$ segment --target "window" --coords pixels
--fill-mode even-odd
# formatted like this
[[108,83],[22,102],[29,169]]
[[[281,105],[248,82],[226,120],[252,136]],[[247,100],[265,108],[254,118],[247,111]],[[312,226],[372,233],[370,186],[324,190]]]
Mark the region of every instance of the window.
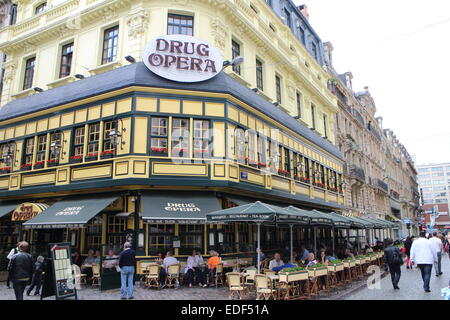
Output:
[[116,250],[120,250],[126,240],[127,218],[121,217],[117,217],[114,215],[108,215],[107,236],[107,242],[110,248]]
[[87,224],[86,233],[86,251],[90,249],[95,249],[93,250],[99,249],[102,243],[102,219],[101,215],[95,217]]
[[[433,190],[436,191],[445,191],[446,189],[446,187],[444,186],[437,186],[439,187],[434,187]],[[427,191],[431,191],[431,189],[432,188],[424,188],[423,191],[425,191],[425,189],[430,189],[430,190]]]
[[35,14],[38,14],[44,11],[45,11],[47,4],[47,2],[45,2],[37,6],[35,10]]
[[59,76],[60,78],[64,77],[69,76],[71,72],[72,59],[74,44],[73,42],[68,44],[67,44],[62,47],[61,56],[60,71]]
[[290,175],[291,171],[290,158],[290,153],[289,149],[285,148],[284,149],[284,170],[286,175]]
[[201,250],[203,246],[204,225],[200,224],[190,224],[188,225],[179,225],[180,240],[181,244],[180,251],[179,253],[188,255],[192,254],[192,250]]
[[99,150],[100,130],[100,123],[89,124],[88,139],[88,151],[87,149],[88,156],[95,156],[98,154]]
[[57,148],[57,146],[61,147],[61,133],[57,132],[58,133],[52,133],[50,136],[50,144],[49,157],[49,161],[56,161],[56,163],[59,159],[59,155],[60,149]]
[[83,156],[84,152],[85,131],[85,127],[83,126],[75,129],[74,136],[74,151],[73,156],[80,157],[78,156]]
[[275,76],[276,92],[276,98],[278,103],[280,104],[282,103],[282,99],[281,82],[281,78],[277,75]]
[[303,28],[301,27],[298,28],[300,41],[301,41],[304,46],[305,44],[305,32]]
[[108,121],[104,123],[104,134],[103,151],[114,151],[115,147],[112,143],[111,140],[110,133],[117,130],[117,121],[113,120],[115,121]]
[[34,138],[27,138],[25,142],[25,146],[24,159],[23,163],[26,164],[31,164],[33,160],[34,146]]
[[443,171],[444,168],[442,167],[433,167],[432,166],[431,171]]
[[210,150],[209,146],[211,137],[210,136],[210,122],[207,120],[194,120],[193,125],[194,125],[193,138],[194,158],[204,158],[210,156]]
[[174,14],[169,14],[168,17],[168,28],[167,33],[168,35],[175,34],[179,34],[192,36],[193,34],[193,22],[194,18],[191,16],[180,15]]
[[324,137],[327,138],[328,138],[327,127],[327,118],[326,114],[323,114],[323,118],[324,132]]
[[258,162],[257,161],[257,134],[255,131],[251,130],[249,130],[248,133],[248,152],[249,164],[255,166],[256,166]]
[[14,25],[16,24],[17,16],[17,4],[12,4],[10,11],[10,16],[9,25]]
[[34,74],[35,62],[35,57],[34,57],[27,59],[25,65],[25,71],[24,76],[23,91],[32,87]]
[[256,80],[257,88],[262,91],[264,90],[263,71],[263,64],[260,60],[256,59]]
[[42,136],[38,136],[37,149],[36,163],[37,162],[43,162],[45,161],[45,157],[47,145],[47,135],[40,135]]
[[175,228],[173,224],[161,225],[149,224],[149,255],[155,255],[159,252],[164,252],[168,250],[172,250],[174,233]]
[[266,3],[271,7],[272,7],[272,0],[265,0]]
[[285,8],[284,10],[285,16],[286,21],[285,21],[288,27],[291,28],[291,15],[289,11]]
[[444,172],[434,172],[433,174],[432,172],[432,177],[439,177],[444,176]]
[[316,108],[314,104],[311,104],[311,113],[312,125],[312,129],[316,130],[316,117],[315,119]]
[[312,56],[315,57],[313,58],[317,60],[318,58],[318,51],[317,46],[313,41],[311,44],[311,48]]
[[117,57],[118,45],[119,26],[115,26],[104,31],[103,46],[102,60],[102,64],[110,63],[111,62],[115,61]]
[[157,155],[168,156],[168,118],[153,117],[151,121],[151,132],[150,155]]
[[238,233],[238,241],[239,251],[243,252],[247,252],[250,251],[248,247],[250,241],[249,240],[249,224],[247,223],[238,223],[236,225]]
[[267,157],[267,153],[266,138],[261,136],[258,136],[257,140],[258,142],[258,157],[257,161],[260,168],[263,167],[265,168],[267,164],[266,165]]
[[428,168],[420,168],[419,167],[418,172],[423,172],[421,173],[426,172],[430,172],[430,169]]
[[445,181],[443,180],[436,180],[432,181],[433,183],[433,184],[437,185],[441,184],[445,184]]
[[171,137],[172,147],[172,157],[189,157],[189,119],[185,118],[174,118],[172,121],[172,133]]
[[246,142],[245,133],[243,129],[241,128],[236,128],[235,133],[235,143],[236,147],[235,148],[236,152],[237,160],[239,163],[246,164],[247,160],[246,149]]
[[[240,44],[234,40],[232,40],[232,59],[234,59],[240,56],[241,53],[240,48]],[[241,70],[240,65],[233,65],[232,68],[234,72],[240,75],[241,74]]]
[[299,120],[302,116],[302,96],[298,91],[296,94],[297,116],[297,117]]

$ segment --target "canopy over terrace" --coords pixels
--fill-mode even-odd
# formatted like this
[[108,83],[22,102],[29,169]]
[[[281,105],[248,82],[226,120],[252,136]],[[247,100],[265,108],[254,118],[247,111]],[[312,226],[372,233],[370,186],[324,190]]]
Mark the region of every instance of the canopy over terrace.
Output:
[[[293,245],[292,228],[293,224],[302,224],[306,225],[310,223],[310,217],[299,213],[295,213],[286,209],[276,206],[267,204],[257,201],[258,202],[243,205],[210,213],[206,215],[208,222],[249,222],[257,224],[257,246],[259,252],[260,246],[260,224],[289,224],[291,228],[290,241],[291,239],[291,261],[293,261]],[[257,253],[257,262],[258,274],[260,271],[260,255]]]

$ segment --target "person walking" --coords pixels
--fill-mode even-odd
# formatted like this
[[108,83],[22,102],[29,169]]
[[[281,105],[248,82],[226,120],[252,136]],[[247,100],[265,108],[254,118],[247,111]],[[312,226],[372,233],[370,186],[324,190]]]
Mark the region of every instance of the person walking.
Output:
[[124,249],[121,253],[119,257],[119,264],[121,275],[121,299],[134,299],[133,294],[134,289],[133,284],[135,269],[135,264],[136,260],[135,255],[135,251],[131,249],[131,242],[124,242]]
[[23,294],[25,290],[26,286],[30,281],[33,273],[33,260],[31,255],[27,253],[29,246],[27,242],[24,241],[19,243],[18,249],[18,253],[14,254],[11,258],[8,268],[10,279],[12,281],[15,294],[17,300],[23,300]]
[[435,233],[434,231],[432,239],[431,237],[430,240],[432,242],[435,249],[437,253],[437,263],[434,264],[435,271],[436,277],[437,277],[443,274],[441,270],[441,263],[443,244],[441,239],[438,235],[436,231]]
[[400,289],[398,285],[401,275],[401,266],[403,263],[403,259],[399,248],[393,245],[393,240],[389,239],[387,242],[387,247],[384,251],[385,262],[388,266],[393,286],[396,290]]
[[420,238],[414,241],[411,247],[411,261],[417,265],[421,272],[422,278],[424,283],[423,287],[426,292],[431,292],[430,287],[430,281],[433,264],[437,261],[437,252],[432,242],[426,239],[426,232],[422,231],[420,234]]
[[405,241],[404,245],[406,257],[407,257],[406,262],[406,268],[408,269],[412,269],[413,266],[412,265],[410,257],[412,242],[413,244],[412,238],[409,236],[408,236]]
[[31,284],[27,290],[27,296],[29,296],[32,290],[36,287],[34,295],[38,295],[40,294],[40,290],[42,283],[42,277],[43,269],[44,257],[41,256],[40,255],[34,265],[34,270]]
[[[20,242],[19,242],[16,247],[15,247],[12,249],[11,250],[7,256],[8,261],[9,259],[8,265],[12,257],[19,252],[18,249]],[[10,289],[10,282],[11,280],[8,273],[7,279],[7,283],[6,284],[8,289]]]

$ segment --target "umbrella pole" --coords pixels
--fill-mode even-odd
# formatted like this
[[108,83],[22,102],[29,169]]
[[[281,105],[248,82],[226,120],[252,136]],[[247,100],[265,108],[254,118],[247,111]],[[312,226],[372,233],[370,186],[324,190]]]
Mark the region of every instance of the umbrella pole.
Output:
[[257,248],[258,246],[257,255],[257,270],[259,275],[260,273],[260,223],[258,223],[257,226]]
[[333,226],[332,231],[332,242],[333,256],[335,253],[335,230]]
[[291,263],[294,263],[293,252],[293,226],[292,224],[288,226],[290,226],[290,257]]
[[314,255],[317,251],[317,242],[316,227],[313,228],[314,236]]

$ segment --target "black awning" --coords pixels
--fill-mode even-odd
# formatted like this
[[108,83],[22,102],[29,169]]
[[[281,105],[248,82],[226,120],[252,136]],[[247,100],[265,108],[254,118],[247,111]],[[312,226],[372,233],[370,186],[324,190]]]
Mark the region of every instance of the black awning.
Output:
[[118,196],[100,197],[94,196],[91,198],[77,198],[69,199],[57,202],[37,216],[23,224],[24,227],[36,229],[57,228],[68,228],[66,227],[75,228],[82,227],[89,221],[118,198]]
[[142,194],[142,217],[144,221],[156,224],[171,224],[173,223],[184,224],[206,223],[206,214],[212,212],[217,211],[222,209],[220,199],[217,198],[213,192],[167,191],[155,191]]

